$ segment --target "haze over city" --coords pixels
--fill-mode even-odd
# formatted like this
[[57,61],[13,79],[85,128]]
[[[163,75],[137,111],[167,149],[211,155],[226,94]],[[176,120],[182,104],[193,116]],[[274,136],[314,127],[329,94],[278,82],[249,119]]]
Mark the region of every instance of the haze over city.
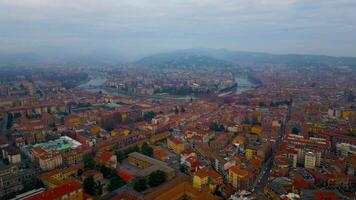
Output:
[[132,60],[155,53],[191,48],[223,48],[232,50],[262,52],[284,54],[317,54],[339,56],[352,56],[356,55],[355,47],[356,37],[353,33],[356,29],[356,2],[352,0],[329,0],[317,1],[295,0],[255,0],[251,1],[209,0],[168,0],[159,0],[155,1],[141,0],[134,1],[126,0],[108,0],[100,1],[90,0],[64,1],[44,0],[2,0],[0,4],[1,15],[0,20],[0,52],[7,53],[34,53],[55,58],[64,58],[91,55],[101,55],[123,61]]

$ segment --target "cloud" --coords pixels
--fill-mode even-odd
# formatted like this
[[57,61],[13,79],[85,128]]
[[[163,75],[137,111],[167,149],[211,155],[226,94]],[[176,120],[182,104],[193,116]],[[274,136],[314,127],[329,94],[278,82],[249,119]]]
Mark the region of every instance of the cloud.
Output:
[[148,52],[181,48],[202,47],[212,47],[285,53],[324,53],[334,55],[356,55],[356,49],[350,47],[350,43],[356,40],[355,36],[356,26],[356,2],[352,0],[327,0],[319,1],[297,0],[167,0],[76,0],[1,0],[0,5],[0,44],[3,52],[7,49],[17,50],[40,51],[50,48],[64,48],[68,46],[81,52],[85,49],[89,51],[99,48],[106,48],[121,51],[126,50]]

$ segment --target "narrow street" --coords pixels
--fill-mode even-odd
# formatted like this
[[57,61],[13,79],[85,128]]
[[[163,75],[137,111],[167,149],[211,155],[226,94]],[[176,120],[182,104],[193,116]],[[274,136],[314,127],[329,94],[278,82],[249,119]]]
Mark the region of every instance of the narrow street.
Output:
[[291,114],[291,105],[289,105],[288,108],[288,112],[286,118],[282,121],[281,126],[281,128],[277,139],[275,143],[272,148],[272,152],[270,158],[267,160],[262,168],[260,176],[258,180],[257,179],[257,184],[253,187],[252,191],[256,193],[257,194],[263,193],[263,189],[267,184],[270,176],[271,170],[273,166],[273,163],[276,152],[279,145],[283,140],[285,134],[286,128],[286,124]]

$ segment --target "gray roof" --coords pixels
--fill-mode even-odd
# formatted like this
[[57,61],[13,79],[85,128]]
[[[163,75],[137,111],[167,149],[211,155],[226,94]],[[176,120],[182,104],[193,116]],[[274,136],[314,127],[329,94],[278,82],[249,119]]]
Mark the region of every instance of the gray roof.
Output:
[[170,173],[175,170],[174,169],[168,166],[167,163],[163,162],[145,155],[144,155],[140,153],[134,152],[129,154],[129,157],[133,157],[137,159],[142,160],[146,162],[151,164],[151,166],[141,170],[137,173],[137,175],[142,176],[147,176],[151,173],[155,171],[160,170],[166,173]]

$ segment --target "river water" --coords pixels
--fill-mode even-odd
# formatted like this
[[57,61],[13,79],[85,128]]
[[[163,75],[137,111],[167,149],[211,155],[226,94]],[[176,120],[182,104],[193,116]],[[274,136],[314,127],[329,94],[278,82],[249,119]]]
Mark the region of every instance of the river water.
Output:
[[[91,76],[89,81],[77,87],[92,92],[101,92],[106,94],[110,94],[110,92],[108,92],[101,88],[101,87],[105,82],[107,79],[106,77],[102,76],[95,77]],[[248,76],[240,75],[239,75],[235,77],[235,80],[238,85],[235,92],[238,94],[251,89],[255,87],[256,85],[248,79]],[[111,94],[113,95],[117,95],[116,92],[115,94]]]
[[242,76],[237,76],[236,75],[235,80],[238,85],[236,89],[236,93],[239,94],[240,94],[245,91],[252,89],[252,88],[256,87],[256,84],[250,81],[250,79],[246,76],[240,75]]

